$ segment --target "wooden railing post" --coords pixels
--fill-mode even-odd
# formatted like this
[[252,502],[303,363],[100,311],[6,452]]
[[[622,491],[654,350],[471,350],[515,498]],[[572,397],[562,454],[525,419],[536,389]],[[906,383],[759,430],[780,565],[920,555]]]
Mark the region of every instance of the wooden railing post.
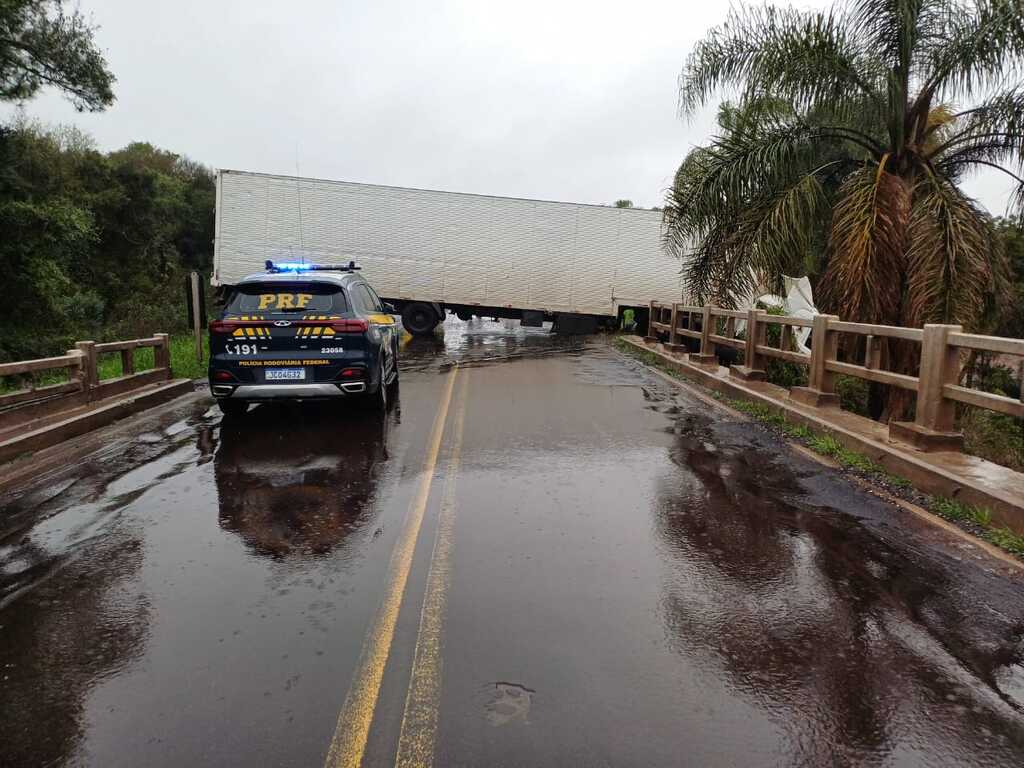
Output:
[[955,426],[955,403],[943,397],[943,385],[957,383],[959,372],[959,359],[957,349],[947,344],[947,335],[952,332],[963,332],[960,325],[943,325],[925,324],[921,348],[921,359],[915,423],[921,427],[940,432],[952,432]]
[[81,370],[82,374],[83,390],[88,393],[91,399],[93,391],[99,384],[97,362],[97,354],[95,348],[96,343],[93,341],[81,341],[76,343],[76,349],[82,353],[83,357]]
[[836,360],[838,348],[838,334],[828,329],[830,322],[840,320],[836,315],[815,315],[813,319],[811,342],[811,357],[807,387],[792,387],[790,392],[791,400],[816,407],[837,406],[840,401],[834,390],[835,375],[826,369],[826,362]]
[[173,373],[171,369],[171,365],[169,343],[169,334],[165,333],[157,333],[153,336],[159,340],[159,344],[154,349],[154,367],[158,369],[166,369],[167,374],[166,377],[169,380],[173,378]]
[[85,355],[79,348],[66,350],[66,355],[70,356],[77,357],[79,361],[72,378],[70,375],[68,379],[73,378],[78,384],[80,391],[86,391],[86,386],[85,379],[86,375],[85,366]]
[[669,337],[667,347],[672,352],[679,352],[682,348],[678,332],[679,304],[674,302],[671,305],[669,326],[670,325]]
[[700,350],[698,354],[694,355],[690,355],[689,360],[699,364],[713,364],[717,366],[718,362],[715,344],[711,341],[710,337],[714,331],[715,321],[712,313],[712,305],[706,304],[703,306],[701,330]]
[[131,375],[135,373],[134,356],[135,347],[130,347],[120,351],[122,366],[122,375],[125,376]]
[[654,343],[658,340],[654,331],[653,324],[657,322],[655,312],[656,314],[656,302],[652,300],[649,305],[648,326],[647,334],[644,339],[645,342]]
[[890,425],[890,437],[908,442],[924,450],[961,450],[963,443],[963,434],[955,431],[956,403],[944,396],[943,389],[945,385],[958,383],[960,365],[958,348],[948,345],[948,334],[962,332],[962,326],[956,325],[925,324],[923,331],[919,378],[914,422],[895,422]]
[[765,336],[765,324],[760,321],[759,316],[761,311],[753,308],[747,312],[746,344],[744,364],[740,366],[734,365],[730,367],[730,374],[746,381],[763,381],[766,377],[762,357],[757,354],[756,347],[764,344]]

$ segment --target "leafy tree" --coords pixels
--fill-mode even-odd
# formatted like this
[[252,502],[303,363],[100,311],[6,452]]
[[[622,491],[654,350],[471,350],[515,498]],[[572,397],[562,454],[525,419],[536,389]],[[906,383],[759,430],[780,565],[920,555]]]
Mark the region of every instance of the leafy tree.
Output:
[[1003,241],[1012,276],[1009,290],[1010,300],[1002,303],[996,317],[995,334],[1024,339],[1024,215],[997,219],[997,229]]
[[0,307],[0,359],[32,357],[59,353],[76,339],[139,336],[160,330],[171,331],[184,325],[180,288],[182,276],[189,269],[208,270],[212,261],[214,190],[213,173],[194,161],[140,142],[109,154],[98,153],[89,137],[66,127],[50,128],[23,120],[0,130],[0,233],[0,270],[19,279],[8,281],[7,297]]
[[614,202],[614,207],[619,208],[633,208],[634,206],[633,201],[626,199],[619,199]]
[[0,101],[23,101],[31,98],[44,86],[52,85],[64,92],[79,111],[101,111],[114,102],[112,87],[115,80],[94,40],[95,29],[76,7],[68,12],[64,0],[0,0]]
[[[957,186],[965,174],[980,168],[997,168],[1017,180],[1016,203],[1024,194],[1024,181],[1015,172],[1024,156],[1024,88],[1011,82],[1024,63],[1024,2],[1018,0],[856,0],[822,12],[769,7],[740,7],[696,46],[680,75],[680,109],[686,114],[707,103],[721,88],[734,88],[740,101],[720,115],[723,131],[709,145],[693,150],[679,170],[666,204],[667,246],[690,259],[684,275],[696,297],[727,302],[749,292],[759,281],[776,288],[782,274],[797,262],[820,266],[823,305],[848,319],[909,326],[948,320],[974,328],[1006,281],[1002,245],[993,220]],[[896,370],[912,368],[909,350],[893,350]]]

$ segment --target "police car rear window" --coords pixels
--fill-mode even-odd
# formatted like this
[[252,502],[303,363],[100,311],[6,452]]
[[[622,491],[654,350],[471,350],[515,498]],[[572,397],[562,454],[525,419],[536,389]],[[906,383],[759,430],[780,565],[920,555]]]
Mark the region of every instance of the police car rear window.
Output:
[[307,284],[286,284],[277,283],[270,285],[244,285],[237,288],[225,311],[232,314],[262,312],[266,313],[321,312],[342,313],[347,307],[345,297],[339,288],[327,285]]

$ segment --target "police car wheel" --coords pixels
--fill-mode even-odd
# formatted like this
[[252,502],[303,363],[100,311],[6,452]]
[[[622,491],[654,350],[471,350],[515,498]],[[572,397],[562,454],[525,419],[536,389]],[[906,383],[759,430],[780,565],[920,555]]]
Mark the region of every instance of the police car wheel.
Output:
[[370,395],[370,405],[373,410],[383,413],[387,411],[388,407],[389,393],[389,388],[385,379],[385,373],[384,358],[383,353],[380,356],[380,368],[378,385],[375,392]]
[[393,390],[397,388],[399,383],[399,373],[397,347],[393,352],[391,357],[392,371],[392,378],[390,385]]
[[248,403],[242,401],[228,400],[218,400],[217,404],[222,413],[227,416],[236,416],[244,414],[248,408]]

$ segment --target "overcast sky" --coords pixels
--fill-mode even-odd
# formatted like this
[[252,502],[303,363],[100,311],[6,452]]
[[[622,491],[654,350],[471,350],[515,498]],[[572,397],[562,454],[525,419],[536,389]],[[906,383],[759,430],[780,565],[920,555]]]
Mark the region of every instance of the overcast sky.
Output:
[[[651,2],[435,0],[328,1],[180,0],[163,4],[133,0],[81,0],[81,7],[101,28],[96,36],[117,79],[115,106],[100,114],[79,114],[56,93],[45,93],[24,106],[28,115],[49,122],[73,123],[93,135],[102,150],[116,149],[132,141],[147,141],[216,167],[315,177],[499,195],[597,203],[628,197],[640,206],[658,206],[677,166],[690,147],[706,141],[713,127],[713,109],[686,121],[676,114],[676,83],[683,61],[697,39],[726,16],[729,0]],[[992,172],[967,181],[966,188],[994,213],[1003,214],[1010,185]],[[14,108],[0,106],[0,118],[10,117]]]

